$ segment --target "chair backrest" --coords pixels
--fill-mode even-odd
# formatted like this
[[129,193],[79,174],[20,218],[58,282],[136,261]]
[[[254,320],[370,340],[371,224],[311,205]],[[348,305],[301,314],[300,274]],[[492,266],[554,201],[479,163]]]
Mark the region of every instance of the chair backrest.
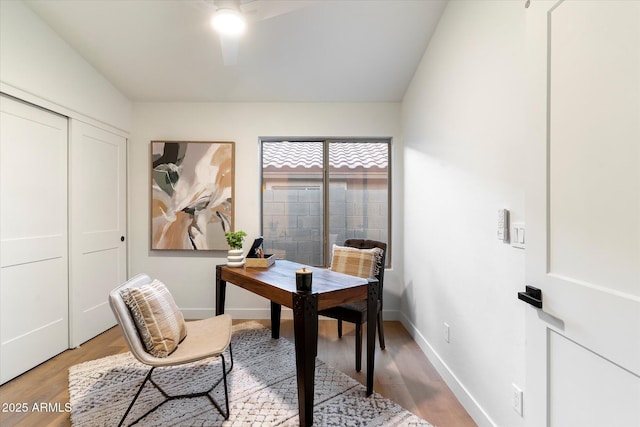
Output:
[[386,261],[386,253],[387,245],[386,243],[372,240],[362,239],[348,239],[344,242],[344,246],[351,247],[359,249],[369,249],[378,248],[382,249],[382,256],[380,262],[380,266],[378,269],[378,273],[376,277],[380,285],[380,298],[382,301],[382,295],[384,275],[384,269]]
[[132,354],[141,362],[152,366],[157,359],[146,351],[144,344],[138,332],[133,318],[130,311],[120,293],[121,289],[132,287],[139,287],[152,282],[151,277],[145,274],[138,274],[111,291],[109,295],[109,303],[116,319],[122,331],[123,335]]

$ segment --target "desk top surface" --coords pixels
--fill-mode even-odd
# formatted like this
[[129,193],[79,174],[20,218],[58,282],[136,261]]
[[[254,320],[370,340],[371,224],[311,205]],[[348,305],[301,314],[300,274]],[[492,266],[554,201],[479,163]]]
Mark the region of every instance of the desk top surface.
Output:
[[316,268],[286,260],[276,260],[275,264],[268,268],[234,267],[221,266],[221,279],[242,287],[286,306],[290,307],[291,295],[296,293],[296,271],[305,268],[312,271],[312,294],[318,294],[320,309],[326,308],[347,302],[365,299],[367,294],[368,279],[344,274],[321,268]]
[[241,275],[266,285],[273,286],[286,291],[292,292],[296,292],[296,276],[295,272],[302,269],[303,267],[312,272],[312,293],[322,293],[366,285],[369,283],[367,279],[335,272],[328,269],[312,267],[302,264],[286,260],[277,260],[271,267],[267,268],[237,267],[223,267],[224,271],[236,275]]

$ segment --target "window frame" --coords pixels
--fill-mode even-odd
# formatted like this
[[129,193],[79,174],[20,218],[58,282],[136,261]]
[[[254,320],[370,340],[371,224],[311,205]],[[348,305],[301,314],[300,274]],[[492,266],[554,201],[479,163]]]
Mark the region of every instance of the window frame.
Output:
[[323,144],[322,188],[323,193],[322,212],[323,218],[322,243],[324,265],[319,267],[329,268],[331,257],[331,242],[329,241],[330,221],[329,211],[330,207],[329,197],[330,187],[329,149],[330,143],[387,143],[387,239],[387,250],[385,268],[390,270],[392,263],[392,216],[393,212],[392,203],[393,184],[392,179],[392,159],[393,137],[347,137],[343,138],[329,137],[260,137],[258,142],[259,146],[260,184],[260,233],[264,236],[264,195],[265,185],[263,163],[264,165],[263,149],[264,143],[288,142],[292,143],[301,142],[317,142]]

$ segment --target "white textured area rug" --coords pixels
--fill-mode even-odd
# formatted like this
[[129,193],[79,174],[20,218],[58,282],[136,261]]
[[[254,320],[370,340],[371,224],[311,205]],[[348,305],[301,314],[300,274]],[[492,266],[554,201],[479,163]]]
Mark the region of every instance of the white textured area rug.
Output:
[[[139,422],[139,426],[299,426],[294,344],[285,339],[272,340],[270,331],[254,321],[235,325],[232,341],[234,368],[228,376],[230,416],[226,422],[206,397],[179,399],[168,402]],[[100,426],[117,426],[149,369],[138,361],[128,352],[72,366],[69,370],[69,387],[72,425],[77,427]],[[365,387],[355,380],[317,359],[315,379],[314,426],[431,426],[424,421],[393,402],[375,393],[366,398]],[[206,391],[221,375],[221,361],[217,358],[182,366],[154,370],[153,379],[170,394]],[[163,400],[161,395],[151,384],[147,384],[125,421],[127,425]],[[211,393],[212,397],[224,407],[224,390],[221,382]]]

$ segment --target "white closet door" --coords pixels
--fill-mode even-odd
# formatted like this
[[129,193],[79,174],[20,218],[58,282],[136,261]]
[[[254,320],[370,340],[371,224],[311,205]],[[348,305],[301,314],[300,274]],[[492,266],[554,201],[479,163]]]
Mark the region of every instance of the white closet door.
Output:
[[68,348],[68,275],[67,186],[67,119],[55,114],[4,96],[0,97],[0,384],[5,382]]
[[70,143],[70,258],[70,316],[71,346],[75,347],[115,325],[115,319],[108,304],[108,292],[126,279],[126,243],[125,239],[126,225],[126,138],[79,121],[70,119],[71,138]]

